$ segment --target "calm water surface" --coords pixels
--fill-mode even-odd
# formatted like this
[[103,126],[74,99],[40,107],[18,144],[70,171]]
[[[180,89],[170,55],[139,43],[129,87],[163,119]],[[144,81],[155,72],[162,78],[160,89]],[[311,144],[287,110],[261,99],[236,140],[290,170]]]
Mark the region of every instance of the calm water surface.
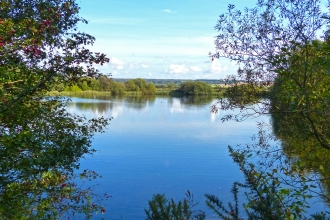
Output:
[[113,118],[105,133],[96,135],[93,141],[93,147],[98,151],[92,156],[87,156],[81,163],[82,169],[87,168],[94,170],[101,174],[102,178],[92,182],[99,185],[94,190],[100,194],[107,193],[112,196],[105,204],[107,210],[105,215],[95,215],[93,219],[103,218],[108,219],[145,219],[144,209],[148,209],[148,202],[155,193],[165,193],[168,198],[172,198],[176,201],[183,200],[188,189],[193,193],[195,202],[199,202],[197,209],[206,210],[210,220],[213,215],[206,209],[204,193],[216,194],[224,201],[230,201],[232,197],[230,191],[233,182],[244,179],[237,166],[228,155],[227,146],[251,142],[251,136],[257,133],[256,121],[270,120],[266,117],[247,120],[243,122],[221,122],[222,112],[215,114],[210,111],[210,106],[218,100],[211,98],[127,97],[123,98],[103,97],[94,98],[72,98],[72,102],[68,106],[69,111],[89,118],[103,116]]

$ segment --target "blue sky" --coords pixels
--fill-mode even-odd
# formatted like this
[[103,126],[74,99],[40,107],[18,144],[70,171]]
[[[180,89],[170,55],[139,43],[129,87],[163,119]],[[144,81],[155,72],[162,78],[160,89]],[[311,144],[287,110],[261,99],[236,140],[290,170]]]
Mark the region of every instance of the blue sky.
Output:
[[81,8],[80,15],[89,21],[89,25],[79,24],[79,30],[95,36],[97,40],[91,50],[106,53],[111,60],[109,64],[99,68],[102,73],[111,73],[113,78],[133,78],[192,79],[221,79],[228,75],[236,73],[237,66],[225,59],[211,61],[208,56],[208,52],[214,52],[214,37],[218,34],[214,29],[219,15],[226,12],[228,4],[234,4],[241,9],[254,6],[255,0],[170,0],[164,1],[152,0],[100,0],[96,1],[88,0],[77,0]]

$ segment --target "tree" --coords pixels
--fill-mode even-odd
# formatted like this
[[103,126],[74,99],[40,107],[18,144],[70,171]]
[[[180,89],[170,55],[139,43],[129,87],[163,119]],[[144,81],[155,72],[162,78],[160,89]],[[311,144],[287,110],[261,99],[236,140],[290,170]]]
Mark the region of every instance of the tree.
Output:
[[64,90],[70,92],[81,92],[82,90],[77,86],[79,85],[73,84],[75,85],[67,86],[65,87]]
[[90,90],[90,87],[88,85],[86,80],[84,80],[80,83],[82,84],[80,85],[82,90],[85,91]]
[[[239,65],[237,76],[231,76],[226,80],[231,86],[227,94],[230,99],[222,99],[219,103],[220,109],[232,109],[237,108],[242,109],[241,115],[228,115],[225,119],[235,118],[239,120],[242,115],[242,119],[248,114],[244,105],[247,104],[260,103],[260,100],[255,100],[255,95],[261,91],[267,91],[274,81],[277,76],[290,70],[290,57],[295,51],[300,50],[311,43],[325,27],[326,21],[323,14],[320,11],[320,0],[296,0],[292,1],[282,0],[259,0],[256,7],[251,9],[246,8],[243,12],[236,10],[234,5],[228,5],[228,13],[221,15],[215,29],[220,32],[215,42],[216,46],[216,53],[211,55],[212,59],[223,57],[228,58]],[[269,100],[263,100],[263,105],[259,105],[260,108],[253,108],[258,113],[265,113],[269,112],[270,104]],[[245,100],[239,99],[238,92],[245,92],[250,95],[245,96]],[[249,85],[247,91],[242,89],[239,82],[243,82]],[[308,63],[310,58],[308,53],[301,52]],[[247,99],[251,96],[251,100]]]
[[211,94],[213,93],[213,89],[211,86],[204,82],[192,82],[188,81],[188,82],[181,83],[180,86],[179,91],[180,91],[185,95],[200,95]]
[[91,82],[91,86],[92,90],[96,91],[100,91],[101,85],[100,86],[100,81],[94,78],[92,78],[90,84]]
[[274,114],[272,118],[272,124],[274,133],[281,143],[281,154],[278,155],[289,162],[283,163],[281,169],[286,170],[286,175],[298,175],[297,182],[303,179],[307,184],[314,194],[319,195],[325,203],[329,204],[330,200],[330,182],[329,175],[330,159],[328,155],[328,149],[321,146],[319,141],[318,141],[310,135],[308,130],[304,121],[300,118],[293,114]]
[[[216,45],[217,52],[212,56],[213,58],[226,57],[240,65],[238,72],[238,78],[229,78],[227,82],[232,82],[232,87],[227,90],[228,99],[221,99],[218,107],[224,110],[239,108],[241,113],[237,115],[227,114],[222,120],[234,119],[241,120],[251,115],[251,109],[260,114],[271,112],[275,114],[299,114],[300,119],[304,121],[305,127],[311,135],[319,141],[322,147],[330,149],[328,133],[329,115],[329,89],[327,85],[330,79],[328,75],[329,67],[327,60],[329,56],[329,39],[325,27],[329,17],[321,13],[319,0],[297,0],[293,1],[279,0],[259,0],[255,9],[245,9],[244,13],[235,9],[234,5],[229,5],[227,14],[222,14],[216,28],[221,33],[217,36]],[[256,98],[261,91],[269,91],[271,85],[275,82],[269,99],[262,99]],[[317,34],[322,31],[325,35],[323,36],[324,42],[316,41]],[[244,82],[244,87],[238,82]]]
[[[216,41],[216,54],[210,55],[212,59],[223,57],[228,58],[239,65],[237,76],[229,76],[226,82],[230,85],[226,98],[221,99],[217,105],[213,106],[215,111],[222,110],[233,110],[238,109],[239,114],[231,113],[224,116],[222,121],[234,119],[239,121],[260,114],[272,114],[286,119],[279,121],[287,124],[279,126],[284,130],[293,132],[291,138],[297,139],[299,143],[304,143],[300,148],[313,149],[309,152],[311,157],[316,153],[329,149],[329,86],[329,66],[328,62],[329,52],[329,39],[326,25],[329,20],[329,16],[321,13],[321,2],[317,0],[259,0],[256,7],[242,11],[236,10],[234,5],[229,5],[227,14],[222,14],[215,28],[219,31]],[[286,149],[279,145],[270,145],[278,138],[271,133],[264,132],[268,125],[259,123],[260,129],[256,146],[247,145],[248,154],[242,156],[245,157],[250,154],[261,156],[265,159],[258,164],[264,168],[268,162],[274,165],[276,160],[280,166],[269,167],[273,172],[259,175],[261,180],[270,177],[270,183],[280,179],[282,184],[289,185],[287,189],[274,188],[278,197],[283,196],[282,192],[288,189],[307,189],[300,194],[300,198],[306,198],[307,193],[313,192],[313,181],[300,173],[306,172],[306,164],[298,162],[292,166],[292,159],[281,160],[285,154]],[[299,129],[283,129],[288,124],[299,125]],[[260,93],[267,93],[268,99],[261,99]],[[297,160],[297,153],[294,158]],[[295,150],[294,152],[304,152]],[[265,142],[267,139],[270,143]]]
[[147,86],[147,82],[143,79],[139,78],[135,79],[133,79],[133,81],[136,86],[136,91],[140,91]]
[[136,86],[133,80],[127,80],[129,81],[125,82],[126,89],[129,91],[135,91],[136,87]]
[[291,114],[285,122],[291,124],[300,123],[301,127],[301,131],[297,133],[292,133],[293,137],[300,138],[310,136],[314,137],[320,144],[321,147],[330,150],[330,135],[329,120],[330,112],[329,108],[330,100],[330,90],[329,86],[330,80],[329,72],[330,68],[328,60],[330,56],[329,51],[330,46],[329,42],[311,41],[310,43],[298,49],[290,54],[290,65],[288,69],[284,69],[280,71],[272,89],[272,99],[271,112],[280,112],[287,115]]
[[[85,191],[77,187],[73,179],[76,175],[73,171],[79,167],[79,160],[87,153],[93,153],[91,146],[91,138],[95,132],[100,132],[110,121],[103,118],[87,120],[83,117],[68,113],[65,108],[65,100],[56,97],[45,99],[45,93],[62,84],[66,85],[76,81],[82,76],[95,76],[99,74],[92,64],[102,64],[109,61],[104,54],[91,52],[84,47],[93,43],[95,39],[87,34],[76,31],[77,22],[87,22],[78,16],[79,8],[74,0],[1,0],[0,5],[0,100],[0,208],[0,215],[5,219],[57,219],[70,211],[88,213],[100,208],[100,205],[90,205],[92,194],[89,190]],[[81,178],[95,178],[94,174],[86,171],[81,174]]]
[[142,94],[151,95],[155,94],[157,90],[155,85],[152,83],[150,83],[146,85],[142,88],[142,91],[141,89]]
[[167,84],[167,86],[169,90],[173,90],[175,88],[175,84],[172,82],[171,82]]
[[144,211],[147,216],[146,220],[169,220],[167,219],[176,220],[180,220],[184,219],[191,220],[202,220],[206,217],[204,212],[199,210],[192,210],[198,203],[194,203],[193,198],[193,193],[192,195],[189,190],[186,194],[186,198],[184,200],[177,203],[172,199],[169,202],[166,198],[164,194],[157,194],[153,196],[152,200],[149,201],[149,209]]
[[126,88],[124,83],[120,82],[113,82],[113,87],[111,92],[114,94],[122,94],[126,93]]
[[[228,207],[215,195],[206,194],[206,205],[212,210],[222,219],[235,220],[244,219],[240,216],[247,216],[247,219],[267,219],[271,220],[278,219],[327,219],[325,213],[318,213],[310,215],[311,218],[306,218],[305,215],[306,210],[309,206],[307,200],[310,196],[308,192],[308,187],[305,185],[302,187],[284,188],[280,178],[276,177],[277,170],[270,167],[258,166],[247,161],[252,156],[250,151],[245,149],[239,150],[235,150],[229,146],[229,151],[231,156],[238,165],[242,173],[244,174],[245,182],[241,183],[236,182],[234,183],[231,191],[233,195],[234,203],[229,202]],[[246,196],[247,202],[243,205],[245,210],[245,214],[240,214],[239,190],[243,189]]]
[[100,84],[100,90],[103,91],[110,91],[112,86],[113,82],[106,77],[102,75],[103,76],[100,76],[98,80],[99,80]]

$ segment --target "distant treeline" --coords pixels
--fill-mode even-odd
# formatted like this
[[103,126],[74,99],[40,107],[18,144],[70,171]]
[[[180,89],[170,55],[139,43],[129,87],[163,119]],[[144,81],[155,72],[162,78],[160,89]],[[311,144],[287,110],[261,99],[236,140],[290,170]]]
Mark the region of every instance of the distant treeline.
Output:
[[78,82],[67,85],[62,85],[62,88],[58,88],[58,90],[63,90],[68,92],[72,92],[91,91],[110,92],[114,94],[123,94],[127,92],[138,92],[144,94],[155,94],[157,90],[155,84],[151,83],[147,83],[145,80],[140,78],[127,80],[126,82],[117,82],[111,78],[107,78],[106,76],[101,76],[97,78],[81,78]]
[[204,94],[202,95],[212,94],[216,94],[211,84],[205,82],[191,81],[180,80],[150,79],[140,79],[142,78],[121,80],[105,77],[107,76],[101,76],[97,78],[83,78],[76,82],[69,85],[59,85],[55,90],[62,91],[71,92],[92,91],[109,92],[113,94],[124,94],[128,92],[138,93],[146,95],[161,94],[172,94],[193,95]]
[[[156,85],[165,85],[171,83],[175,83],[173,84],[178,85],[185,82],[204,82],[208,84],[224,84],[225,82],[225,80],[221,79],[197,79],[193,80],[185,79],[143,79],[148,83],[153,83]],[[131,79],[123,78],[114,78],[113,80],[117,82],[125,82]]]
[[180,84],[179,91],[183,93],[183,95],[201,95],[213,94],[214,92],[213,87],[210,85],[204,82],[195,82],[189,81]]

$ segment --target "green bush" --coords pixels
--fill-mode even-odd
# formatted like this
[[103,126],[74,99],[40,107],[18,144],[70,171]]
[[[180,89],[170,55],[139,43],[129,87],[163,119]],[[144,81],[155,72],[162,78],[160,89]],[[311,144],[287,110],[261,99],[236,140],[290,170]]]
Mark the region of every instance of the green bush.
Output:
[[187,198],[182,201],[175,203],[173,199],[169,201],[164,194],[157,194],[153,196],[152,200],[149,201],[149,210],[144,210],[147,216],[146,220],[201,220],[205,219],[206,215],[203,211],[195,211],[191,209],[197,205],[193,203],[193,196],[189,190],[186,194]]
[[214,92],[212,86],[204,82],[185,82],[180,85],[179,90],[181,92],[185,95],[200,95],[213,94]]

